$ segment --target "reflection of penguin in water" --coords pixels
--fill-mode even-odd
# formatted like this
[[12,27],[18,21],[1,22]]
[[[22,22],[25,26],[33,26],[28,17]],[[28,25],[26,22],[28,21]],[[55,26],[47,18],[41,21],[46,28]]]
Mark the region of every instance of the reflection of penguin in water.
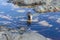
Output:
[[30,12],[29,11],[27,15],[28,17],[27,22],[28,26],[31,25],[32,21],[32,16]]

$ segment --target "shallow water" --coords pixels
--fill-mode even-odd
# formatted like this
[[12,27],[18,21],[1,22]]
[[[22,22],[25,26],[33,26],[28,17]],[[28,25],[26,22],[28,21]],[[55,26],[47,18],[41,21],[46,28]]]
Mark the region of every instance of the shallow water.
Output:
[[[27,14],[26,16],[27,12],[31,12],[32,14],[37,13],[31,8],[21,8],[11,3],[7,3],[6,1],[8,0],[3,1],[5,0],[0,0],[0,26],[4,26],[8,28],[12,28],[10,29],[14,28],[12,29],[17,29],[17,27],[23,26],[27,26],[27,24],[25,20],[27,20]],[[39,31],[37,32],[47,37],[51,38],[55,40],[60,40],[60,12],[48,12],[44,14],[38,14],[37,16],[37,14],[33,16],[33,20],[37,20],[37,22],[32,22],[32,24],[27,28],[30,28],[32,30]],[[44,25],[43,26],[43,24],[44,24]]]

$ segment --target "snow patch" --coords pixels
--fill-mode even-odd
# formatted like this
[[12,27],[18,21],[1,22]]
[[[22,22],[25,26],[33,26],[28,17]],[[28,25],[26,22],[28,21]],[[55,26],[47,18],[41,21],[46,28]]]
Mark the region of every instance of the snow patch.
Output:
[[20,7],[16,5],[12,5],[13,9],[16,9]]
[[39,24],[43,26],[47,26],[51,27],[54,26],[50,24],[46,21],[40,21]]
[[59,30],[58,26],[57,28],[56,26],[55,30]]
[[6,21],[0,21],[0,23],[6,24],[10,24],[12,22]]
[[25,10],[17,10],[17,12],[25,12]]
[[54,16],[50,16],[49,19],[54,19],[55,17]]
[[11,17],[10,16],[0,15],[0,18],[4,18],[10,20],[11,20]]
[[60,18],[59,18],[55,21],[58,23],[60,23]]

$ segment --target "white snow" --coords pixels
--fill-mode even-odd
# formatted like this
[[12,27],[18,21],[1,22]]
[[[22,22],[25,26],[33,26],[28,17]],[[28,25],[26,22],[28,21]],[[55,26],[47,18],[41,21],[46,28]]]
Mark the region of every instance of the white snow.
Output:
[[53,27],[52,26],[54,25],[49,24],[47,21],[43,20],[44,21],[40,21],[39,24],[43,26]]
[[51,16],[47,18],[51,19],[55,19],[55,17],[53,16]]
[[55,30],[59,30],[58,26],[57,28],[56,26]]
[[24,14],[25,10],[17,10],[17,12],[23,12]]
[[8,4],[12,7],[11,8],[12,11],[20,8],[18,5],[10,4]]
[[11,17],[10,16],[0,15],[0,18],[4,18],[10,20],[11,20]]
[[59,18],[55,21],[58,23],[60,23],[60,18]]

